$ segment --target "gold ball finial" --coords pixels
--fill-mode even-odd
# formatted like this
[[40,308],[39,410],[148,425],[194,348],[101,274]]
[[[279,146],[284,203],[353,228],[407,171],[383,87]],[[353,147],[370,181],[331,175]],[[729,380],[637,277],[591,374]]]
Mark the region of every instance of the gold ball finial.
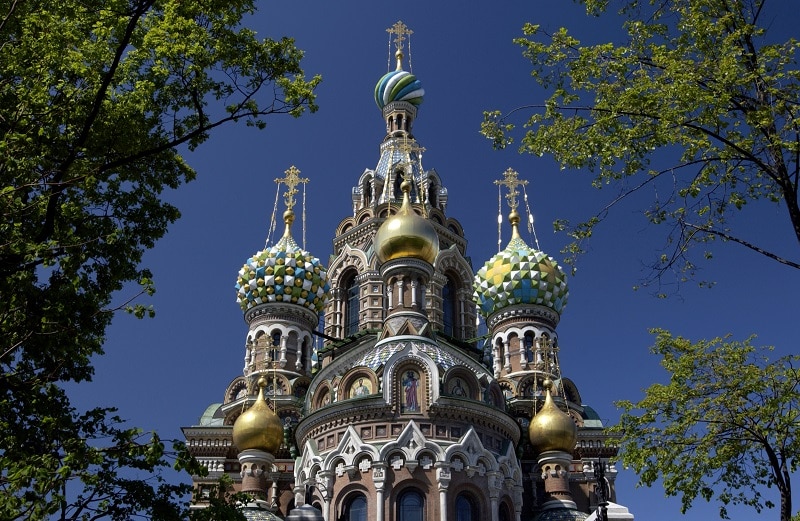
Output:
[[279,418],[268,405],[264,397],[264,389],[267,385],[267,380],[262,374],[257,383],[259,390],[258,397],[253,405],[236,419],[233,429],[233,442],[239,451],[251,449],[257,449],[275,455],[283,440],[283,425]]

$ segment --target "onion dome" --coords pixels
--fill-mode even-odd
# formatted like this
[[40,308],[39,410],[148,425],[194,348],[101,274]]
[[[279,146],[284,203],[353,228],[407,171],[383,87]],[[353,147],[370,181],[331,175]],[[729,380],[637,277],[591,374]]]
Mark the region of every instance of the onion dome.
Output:
[[264,397],[264,388],[267,383],[266,378],[262,376],[258,379],[259,393],[255,403],[246,411],[239,416],[234,423],[232,436],[234,444],[239,451],[251,449],[261,450],[270,454],[274,455],[279,448],[283,440],[283,424],[279,418],[268,405]]
[[432,265],[439,251],[439,241],[437,233],[430,221],[418,215],[411,207],[409,193],[411,185],[410,181],[402,181],[401,186],[403,193],[403,202],[397,213],[387,218],[378,230],[374,239],[375,249],[378,259],[381,263],[400,258],[413,258],[423,260]]
[[258,252],[249,259],[239,271],[236,285],[237,293],[237,302],[244,312],[261,304],[276,302],[292,303],[303,306],[315,312],[320,312],[328,300],[329,294],[329,286],[326,268],[321,264],[320,260],[298,246],[290,234],[290,227],[295,215],[290,209],[284,213],[284,221],[286,225],[284,236],[272,247]]
[[376,85],[374,94],[376,102],[379,108],[383,109],[388,104],[395,101],[405,101],[417,106],[422,103],[425,92],[420,81],[414,75],[409,72],[402,70],[402,52],[398,50],[396,54],[397,60],[397,69],[386,74],[380,79]]
[[512,226],[512,237],[506,248],[492,257],[476,274],[474,284],[474,299],[482,315],[487,317],[508,306],[519,304],[535,304],[545,306],[560,314],[566,305],[568,296],[568,290],[565,273],[554,259],[543,252],[529,247],[519,235],[518,228],[520,217],[515,209],[508,218]]
[[577,427],[571,417],[558,408],[551,397],[552,380],[547,379],[544,383],[546,395],[545,402],[540,411],[533,416],[529,425],[528,432],[530,441],[537,455],[549,451],[559,451],[571,453],[575,446],[577,439]]

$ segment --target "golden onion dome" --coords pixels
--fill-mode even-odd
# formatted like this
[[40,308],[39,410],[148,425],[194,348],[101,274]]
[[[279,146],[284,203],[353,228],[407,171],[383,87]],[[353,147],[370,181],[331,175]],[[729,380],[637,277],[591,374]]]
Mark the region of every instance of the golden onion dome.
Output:
[[577,427],[571,417],[558,408],[552,398],[551,393],[552,382],[548,379],[544,383],[546,394],[545,402],[541,410],[535,414],[530,423],[528,431],[530,441],[537,455],[549,451],[573,452],[577,439]]
[[233,442],[239,451],[254,449],[262,450],[273,455],[277,452],[283,440],[283,425],[279,418],[268,405],[264,397],[264,388],[267,382],[262,375],[258,380],[259,394],[254,404],[237,418],[233,427]]
[[377,232],[374,241],[376,254],[381,263],[400,258],[413,258],[423,260],[432,265],[439,251],[439,241],[437,233],[430,221],[416,214],[411,207],[409,194],[411,186],[410,181],[403,181],[401,188],[403,192],[403,202],[398,212],[386,219]]

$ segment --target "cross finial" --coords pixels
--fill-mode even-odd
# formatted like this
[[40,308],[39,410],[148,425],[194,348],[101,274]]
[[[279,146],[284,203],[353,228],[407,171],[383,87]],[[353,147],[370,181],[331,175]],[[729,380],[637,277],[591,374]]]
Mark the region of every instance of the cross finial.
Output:
[[519,194],[517,187],[527,185],[529,181],[525,180],[520,180],[516,171],[509,167],[503,174],[504,178],[503,180],[496,180],[493,182],[497,185],[502,185],[507,187],[508,191],[506,198],[512,211],[516,211],[518,206],[517,197]]
[[[397,60],[397,70],[402,70],[402,64],[404,41],[406,40],[406,36],[410,36],[413,32],[402,21],[398,21],[391,27],[386,30],[390,35],[394,35],[394,43],[396,48],[395,53]],[[410,55],[410,40],[409,42],[409,57]]]
[[394,42],[397,50],[402,52],[403,48],[403,43],[406,39],[406,35],[410,36],[414,32],[408,28],[402,21],[398,21],[391,27],[386,30],[389,33],[395,35]]
[[[417,153],[420,158],[423,151],[424,153],[425,148],[420,146],[413,140],[409,140],[407,136],[404,136],[403,140],[396,146],[403,154],[403,165],[411,165],[411,153]],[[404,169],[404,180],[411,181],[411,169]]]
[[300,172],[294,165],[284,172],[286,174],[284,178],[276,178],[275,182],[279,184],[284,184],[288,187],[284,193],[285,203],[287,210],[292,210],[295,204],[294,196],[297,192],[296,185],[308,183],[309,179],[299,177]]

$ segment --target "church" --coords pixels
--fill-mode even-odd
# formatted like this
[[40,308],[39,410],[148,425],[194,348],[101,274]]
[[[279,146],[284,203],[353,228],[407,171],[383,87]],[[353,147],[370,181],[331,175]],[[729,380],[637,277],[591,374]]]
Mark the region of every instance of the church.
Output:
[[557,327],[569,299],[565,272],[551,256],[525,243],[519,231],[525,180],[511,168],[485,183],[504,191],[511,238],[505,247],[476,270],[467,254],[467,235],[458,220],[448,216],[448,190],[436,170],[422,168],[422,147],[412,132],[424,97],[422,82],[404,68],[405,42],[413,32],[400,21],[387,30],[393,40],[396,67],[378,80],[373,93],[385,126],[376,166],[352,178],[352,213],[338,222],[328,265],[296,244],[292,231],[299,190],[309,182],[294,165],[276,182],[284,204],[282,238],[248,258],[236,276],[235,294],[246,324],[243,369],[221,393],[221,402],[209,405],[196,424],[182,428],[190,450],[209,472],[204,476],[193,476],[197,508],[203,508],[217,491],[220,477],[229,476],[236,490],[250,494],[254,500],[242,507],[248,520],[398,521],[529,521],[634,520],[633,515],[615,501],[616,439],[605,432],[599,416],[584,400],[560,363]]

